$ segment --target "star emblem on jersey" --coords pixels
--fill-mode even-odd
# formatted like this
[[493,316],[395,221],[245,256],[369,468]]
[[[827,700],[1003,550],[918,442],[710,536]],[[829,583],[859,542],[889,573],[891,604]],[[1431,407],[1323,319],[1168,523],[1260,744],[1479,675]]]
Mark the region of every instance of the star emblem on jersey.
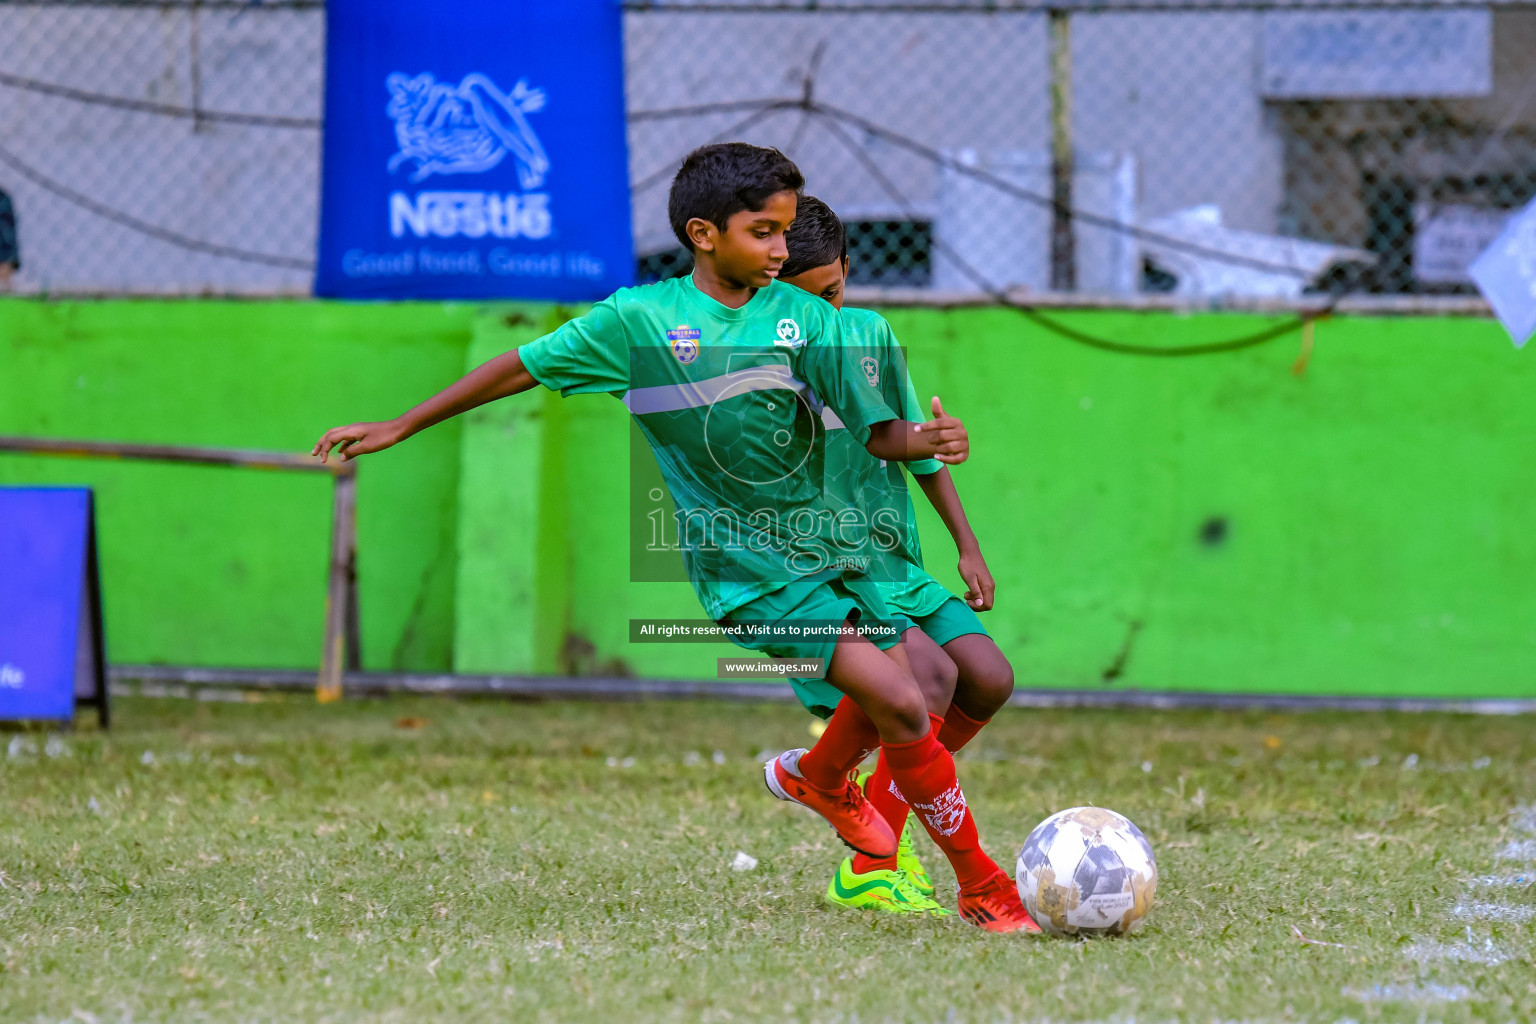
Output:
[[666,336],[670,343],[671,350],[680,363],[689,364],[695,361],[699,353],[700,330],[683,324],[674,329],[666,331]]
[[775,344],[790,348],[797,348],[805,342],[801,337],[800,326],[793,318],[784,318],[778,321]]
[[860,365],[871,387],[878,387],[880,382],[878,361],[873,356],[865,356],[860,361]]

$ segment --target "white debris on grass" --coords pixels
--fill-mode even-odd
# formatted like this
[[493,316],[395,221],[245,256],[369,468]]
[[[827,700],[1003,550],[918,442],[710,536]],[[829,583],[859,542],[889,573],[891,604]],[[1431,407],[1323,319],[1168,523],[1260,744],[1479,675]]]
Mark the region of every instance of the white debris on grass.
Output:
[[1149,774],[1153,771],[1154,767],[1153,763],[1145,759],[1140,765],[1140,770],[1144,773]]
[[1499,888],[1509,888],[1536,885],[1536,874],[1519,874],[1517,875],[1487,875],[1467,880],[1468,887]]
[[1485,938],[1481,944],[1471,940],[1469,927],[1469,940],[1464,942],[1446,943],[1426,941],[1416,943],[1405,950],[1406,957],[1415,962],[1424,963],[1438,961],[1447,961],[1492,966],[1504,963],[1512,959],[1511,954],[1501,946],[1496,946],[1490,938]]
[[1471,919],[1510,923],[1522,923],[1536,920],[1536,906],[1526,905],[1513,906],[1482,900],[1471,900],[1458,903],[1452,910],[1454,916]]
[[48,737],[44,747],[44,754],[50,758],[71,757],[73,752],[61,736],[56,733]]
[[1482,770],[1491,766],[1492,760],[1488,757],[1484,756],[1476,759],[1471,762],[1471,766],[1473,770]]
[[97,798],[93,795],[89,799],[87,803],[87,809],[92,813],[99,815],[103,813],[101,806]]
[[565,948],[563,939],[558,936],[553,939],[535,940],[526,944],[525,948],[529,963],[539,963],[544,953],[557,957],[563,955]]
[[152,765],[156,763],[156,758],[152,750],[146,750],[141,754],[140,763],[144,765]]
[[758,865],[758,860],[745,852],[737,850],[730,866],[733,871],[742,872],[754,870]]
[[714,750],[711,756],[712,761],[716,766],[724,765],[726,761],[726,756],[724,752],[720,750]]
[[232,759],[235,764],[243,766],[255,766],[258,762],[258,757],[245,755],[238,752],[232,755]]
[[1359,767],[1364,768],[1373,767],[1379,765],[1380,761],[1380,757],[1374,756],[1360,759],[1357,763]]
[[19,759],[25,756],[35,756],[37,752],[36,744],[32,740],[19,735],[11,738],[7,748],[7,755],[9,759]]
[[702,761],[701,755],[696,751],[687,751],[683,757],[683,762],[684,766],[691,767],[699,765]]
[[1510,812],[1511,825],[1515,830],[1529,834],[1536,834],[1536,806],[1530,805],[1519,805]]
[[1419,755],[1415,753],[1407,756],[1402,763],[1403,770],[1416,770],[1419,765]]
[[1496,860],[1505,860],[1525,862],[1536,861],[1536,839],[1510,841],[1496,856]]
[[1464,985],[1445,985],[1430,983],[1423,985],[1378,984],[1368,989],[1356,988],[1345,988],[1341,992],[1344,996],[1364,1002],[1455,1002],[1471,998],[1472,991]]

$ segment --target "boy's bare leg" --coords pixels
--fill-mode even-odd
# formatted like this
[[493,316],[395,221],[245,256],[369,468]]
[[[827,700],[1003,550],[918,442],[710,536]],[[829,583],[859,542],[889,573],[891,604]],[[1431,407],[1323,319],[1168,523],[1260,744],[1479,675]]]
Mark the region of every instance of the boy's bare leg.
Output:
[[[810,762],[803,769],[809,778],[821,785],[829,786],[855,768],[878,744],[881,733],[867,709],[870,705],[888,707],[891,703],[888,690],[873,697],[851,693],[844,699],[849,706],[838,707],[816,747],[805,756]],[[944,709],[948,706],[956,677],[956,670],[944,650],[914,626],[905,631],[899,644],[882,653],[912,678],[926,706],[930,728],[937,728]],[[829,670],[829,679],[841,688],[835,672],[846,674],[859,671],[858,662],[873,658],[869,651],[851,646],[857,635],[849,631],[846,644],[841,641],[834,654],[834,664]],[[910,700],[910,691],[903,688],[904,699]],[[899,821],[905,822],[904,810]]]
[[[916,673],[940,671],[931,662],[935,652],[943,657],[953,680],[953,699],[938,705],[930,698],[930,708],[943,720],[937,724],[937,740],[952,754],[963,748],[1007,701],[1013,690],[1013,669],[989,636],[982,634],[965,634],[940,647],[919,630],[909,630],[903,637]],[[893,791],[889,770],[883,762],[877,765],[866,787],[867,796],[900,840],[909,809],[899,793]],[[893,868],[893,859],[856,858],[854,867],[857,872]],[[932,695],[941,692],[932,684],[924,690]]]
[[951,705],[972,719],[986,721],[1006,704],[1014,689],[1014,674],[1011,666],[992,638],[984,634],[963,634],[949,641],[941,648],[956,667],[959,676]]
[[[845,621],[828,667],[828,680],[845,694],[813,749],[787,751],[764,766],[766,784],[774,795],[810,808],[825,817],[845,843],[863,855],[893,856],[897,850],[895,837],[888,825],[848,776],[851,770],[889,734],[913,741],[928,737],[929,727],[923,697],[911,675],[900,645],[885,653],[857,632],[851,622]],[[875,713],[873,718],[862,709],[863,704]]]
[[[914,676],[928,703],[931,724],[937,729],[939,742],[952,751],[944,741],[948,721],[943,717],[949,712],[958,674],[956,667],[944,648],[937,644],[916,626],[904,632],[902,638]],[[895,785],[885,759],[881,757],[865,788],[866,796],[900,841],[907,824],[909,806]],[[897,857],[879,858],[857,855],[853,862],[853,870],[860,874],[878,870],[896,870]]]
[[[975,822],[957,779],[952,755],[937,741],[936,730],[943,720],[928,712],[927,701],[911,673],[905,651],[898,645],[890,656],[850,629],[840,637],[829,666],[828,679],[846,695],[833,717],[841,734],[846,724],[848,736],[858,735],[860,717],[869,723],[863,735],[873,732],[879,739],[881,758],[894,784],[952,865],[960,888],[960,915],[988,931],[1039,931],[1022,906],[1013,880],[982,850]],[[815,751],[787,753],[767,766],[792,785],[803,787],[808,781],[786,757],[803,764],[808,756],[816,763]],[[854,848],[865,857],[895,857],[896,838],[872,804],[859,793],[858,799],[889,840],[882,849]],[[865,837],[872,837],[875,830],[866,823]],[[821,741],[835,733],[831,724]],[[852,782],[844,784],[857,793]]]
[[951,705],[958,679],[958,671],[945,648],[938,645],[918,627],[912,627],[903,633],[900,647],[904,649],[912,675],[923,693],[930,713],[943,717]]
[[981,848],[974,821],[956,777],[953,759],[933,734],[938,717],[930,718],[927,701],[912,675],[862,636],[841,636],[827,674],[830,681],[855,702],[879,733],[882,759],[888,765],[893,781],[954,867],[962,892],[981,888],[995,879],[1001,870]]
[[930,725],[925,713],[926,701],[913,676],[903,643],[882,651],[846,622],[827,670],[827,679],[846,695],[835,710],[818,742],[798,760],[797,772],[822,789],[835,787],[880,744],[884,727],[909,740],[919,738]]

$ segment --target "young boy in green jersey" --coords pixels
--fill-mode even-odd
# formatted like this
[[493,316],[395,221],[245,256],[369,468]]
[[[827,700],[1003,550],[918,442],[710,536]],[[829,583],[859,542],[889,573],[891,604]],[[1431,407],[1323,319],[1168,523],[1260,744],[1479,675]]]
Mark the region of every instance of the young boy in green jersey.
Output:
[[[835,509],[850,506],[891,510],[898,525],[891,550],[901,561],[902,571],[882,578],[876,584],[889,608],[913,621],[902,640],[915,678],[924,691],[938,724],[938,741],[953,754],[966,744],[1006,702],[1014,689],[1012,669],[975,614],[993,607],[994,583],[946,466],[937,460],[917,460],[904,463],[950,532],[959,552],[959,573],[969,588],[962,602],[924,570],[910,495],[898,464],[878,459],[856,444],[832,417],[825,416],[826,501]],[[850,345],[869,361],[860,366],[894,414],[908,419],[922,414],[901,351],[887,322],[873,311],[843,307],[848,260],[844,225],[826,204],[812,196],[801,196],[794,225],[787,236],[788,254],[780,279],[820,296],[838,309]],[[885,859],[858,854],[843,861],[828,888],[827,897],[835,903],[908,913],[925,909],[919,900],[886,897],[909,886],[931,900],[933,887],[910,845],[909,808],[882,760],[873,773],[860,779],[868,796],[900,838],[899,855]]]
[[[707,614],[718,622],[808,620],[832,622],[832,632],[777,645],[732,639],[780,655],[826,658],[828,679],[848,698],[836,732],[848,741],[770,763],[765,771],[775,795],[819,812],[850,847],[869,856],[889,857],[897,853],[896,835],[847,775],[871,747],[880,747],[894,780],[958,872],[962,913],[989,931],[1019,931],[1027,920],[1012,879],[983,853],[949,754],[933,735],[925,701],[898,642],[907,620],[891,614],[867,575],[842,569],[838,546],[824,522],[819,478],[804,469],[816,429],[801,393],[809,389],[839,417],[852,437],[878,460],[963,462],[969,448],[962,423],[945,415],[920,424],[897,417],[849,359],[839,315],[823,300],[777,280],[803,180],[796,166],[776,150],[732,143],[702,147],[685,158],[669,193],[669,217],[679,240],[694,252],[691,276],[620,291],[550,334],[497,357],[396,419],[332,428],[314,445],[322,460],[334,449],[344,459],[382,450],[441,420],[542,384],[562,392],[620,395],[655,454],[675,506],[685,567]],[[858,626],[894,619],[896,634],[865,637]]]

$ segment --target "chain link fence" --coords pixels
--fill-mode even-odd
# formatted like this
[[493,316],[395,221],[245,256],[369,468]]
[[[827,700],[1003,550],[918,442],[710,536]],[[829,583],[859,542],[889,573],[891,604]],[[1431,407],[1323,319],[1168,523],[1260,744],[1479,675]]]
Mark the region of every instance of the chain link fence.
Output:
[[312,274],[317,218],[324,33],[324,6],[311,3],[116,3],[0,3],[0,187],[11,196],[17,220],[20,266],[14,282],[19,290],[47,292],[308,294]]
[[[1465,266],[1536,191],[1536,5],[1499,2],[1346,3],[1111,0],[1085,3],[698,2],[624,4],[635,246],[641,280],[684,272],[688,265],[665,221],[666,184],[686,151],[711,140],[738,139],[784,148],[849,225],[852,284],[933,296],[1074,293],[1132,303],[1150,295],[1296,300],[1310,293],[1460,294],[1471,291]],[[0,3],[0,185],[15,209],[20,264],[10,286],[27,293],[309,294],[317,221],[325,16],[320,2],[56,1]]]

